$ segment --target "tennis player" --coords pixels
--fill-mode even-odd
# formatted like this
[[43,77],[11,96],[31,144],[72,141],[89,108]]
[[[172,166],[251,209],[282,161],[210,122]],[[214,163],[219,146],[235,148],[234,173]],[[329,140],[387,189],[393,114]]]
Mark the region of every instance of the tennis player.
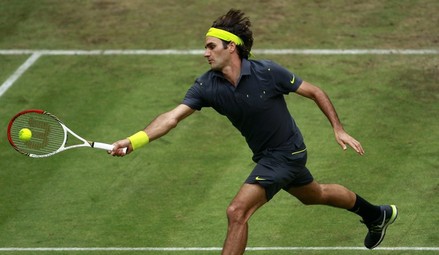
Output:
[[306,205],[327,205],[348,210],[359,215],[369,230],[363,243],[367,248],[372,249],[379,245],[384,237],[387,227],[395,221],[398,212],[395,205],[373,205],[355,193],[338,184],[321,184],[316,181],[306,166],[307,156],[307,149],[300,131],[288,110],[284,97],[291,92],[313,100],[325,115],[332,126],[336,140],[344,151],[349,146],[360,155],[365,154],[361,144],[344,130],[332,103],[324,91],[272,61],[249,59],[253,42],[250,19],[240,10],[232,10],[214,21],[205,38],[205,51],[204,56],[212,68],[194,81],[180,105],[169,111],[158,116],[144,129],[125,139],[115,142],[111,154],[115,156],[125,156],[120,148],[128,147],[127,154],[137,150],[146,144],[165,135],[185,118],[204,107],[213,107],[220,115],[225,115],[236,128],[241,132],[253,153],[253,160],[256,165],[230,204],[227,209],[228,229],[222,252],[228,255],[244,253],[247,242],[249,217],[281,190],[286,191]]

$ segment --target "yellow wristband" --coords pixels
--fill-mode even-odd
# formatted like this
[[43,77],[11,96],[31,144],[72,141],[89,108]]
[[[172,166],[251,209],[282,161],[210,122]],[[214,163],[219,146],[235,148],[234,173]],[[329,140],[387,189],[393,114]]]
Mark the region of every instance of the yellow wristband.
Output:
[[128,138],[130,141],[133,148],[133,150],[135,150],[145,145],[149,142],[149,138],[145,131],[140,131],[129,137]]

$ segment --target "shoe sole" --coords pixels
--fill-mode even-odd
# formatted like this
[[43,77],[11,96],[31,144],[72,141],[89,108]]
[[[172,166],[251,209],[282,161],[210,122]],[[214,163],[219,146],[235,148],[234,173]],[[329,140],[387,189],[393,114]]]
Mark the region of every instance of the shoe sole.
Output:
[[378,242],[373,246],[368,249],[373,249],[379,245],[382,241],[384,238],[386,233],[387,227],[395,221],[398,215],[398,210],[396,206],[394,205],[390,205],[390,206],[392,209],[392,215],[388,222],[383,226],[383,230],[380,238]]

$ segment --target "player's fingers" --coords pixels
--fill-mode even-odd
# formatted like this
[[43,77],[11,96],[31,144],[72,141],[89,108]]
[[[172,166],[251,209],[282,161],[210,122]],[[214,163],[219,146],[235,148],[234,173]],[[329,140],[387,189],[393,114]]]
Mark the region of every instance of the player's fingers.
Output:
[[343,150],[346,150],[347,148],[346,144],[341,140],[337,140],[337,141]]
[[122,139],[124,140],[120,140],[114,143],[113,144],[113,149],[110,151],[107,152],[113,156],[117,156],[122,157],[128,154],[133,150],[129,140],[127,139]]
[[359,142],[355,140],[353,140],[350,144],[350,145],[358,154],[363,155],[364,155],[364,150]]
[[126,149],[124,148],[120,148],[118,149],[117,149],[115,154],[113,155],[117,156],[122,157],[126,155]]
[[364,155],[364,150],[359,142],[350,136],[344,139],[340,138],[341,139],[337,139],[338,144],[339,143],[343,150],[346,150],[348,145],[352,148],[360,155]]
[[360,155],[364,155],[365,153],[365,152],[361,144],[359,142],[358,147],[358,152]]
[[121,147],[118,142],[117,142],[113,144],[113,149],[110,151],[107,152],[113,156],[123,156],[121,155],[125,153],[122,153],[122,151]]

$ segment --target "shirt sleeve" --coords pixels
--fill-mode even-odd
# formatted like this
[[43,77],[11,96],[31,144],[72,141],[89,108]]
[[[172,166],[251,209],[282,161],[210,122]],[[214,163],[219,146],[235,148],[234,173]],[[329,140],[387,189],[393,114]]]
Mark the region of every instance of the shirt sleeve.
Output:
[[288,94],[297,90],[302,83],[302,79],[296,75],[285,68],[276,63],[272,62],[271,61],[271,66],[270,68],[274,78],[275,82],[276,89],[280,92],[284,94]]
[[182,104],[184,104],[191,108],[199,111],[202,107],[206,106],[205,101],[204,99],[203,101],[203,95],[202,91],[201,84],[197,79],[192,86],[187,92],[182,102]]

